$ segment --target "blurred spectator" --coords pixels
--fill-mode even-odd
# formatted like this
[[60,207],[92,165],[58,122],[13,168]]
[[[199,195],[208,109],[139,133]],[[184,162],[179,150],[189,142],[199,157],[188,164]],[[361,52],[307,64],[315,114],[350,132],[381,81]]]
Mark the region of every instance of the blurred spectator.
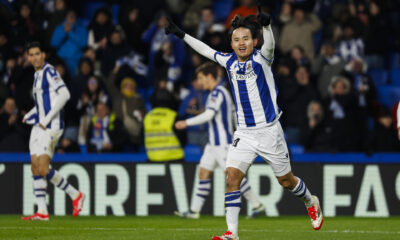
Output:
[[166,78],[159,77],[157,81],[156,86],[154,91],[151,95],[149,100],[153,108],[158,105],[163,104],[164,104],[173,110],[177,111],[178,110],[179,102],[177,98],[175,96],[167,87],[167,82]]
[[94,75],[93,67],[93,63],[92,62],[89,58],[83,57],[79,60],[78,68],[78,72],[76,76],[72,78],[72,80],[69,88],[71,93],[71,100],[69,101],[77,101],[85,88],[90,77]]
[[103,55],[101,59],[101,71],[104,76],[108,76],[114,67],[117,60],[118,59],[124,56],[129,54],[131,50],[129,46],[126,43],[123,34],[122,30],[119,28],[115,28],[112,32],[109,38],[109,40],[104,50]]
[[11,57],[7,59],[4,67],[4,71],[2,73],[0,84],[0,103],[3,104],[6,97],[10,96],[15,94],[15,85],[10,79],[16,66],[16,58],[12,57]]
[[345,66],[345,61],[335,54],[336,52],[334,43],[330,41],[327,41],[322,45],[319,56],[315,59],[312,65],[312,73],[316,76],[317,80],[317,84],[319,93],[323,99],[329,96],[329,92],[328,91],[328,87],[333,77],[339,75],[343,70]]
[[116,86],[116,78],[119,67],[115,67],[115,68],[111,73],[106,83],[108,91],[112,97],[113,103],[113,110],[117,118],[121,120],[129,136],[130,143],[133,145],[135,151],[139,151],[139,147],[142,142],[142,137],[143,119],[145,115],[146,111],[145,105],[144,101],[141,96],[137,93],[135,80],[129,77],[123,78],[120,84],[120,88]]
[[111,113],[107,105],[107,104],[100,102],[96,104],[96,111],[95,115],[91,119],[90,124],[87,133],[87,148],[89,152],[120,152],[126,139],[125,129],[124,129],[121,121],[117,119],[115,114]]
[[56,150],[56,151],[58,154],[69,153],[78,153],[80,152],[80,148],[77,142],[72,139],[64,137],[60,140],[58,147],[57,145]]
[[4,72],[6,63],[9,58],[15,55],[14,51],[13,50],[13,45],[14,44],[10,43],[9,38],[6,33],[2,32],[0,32],[0,73]]
[[170,64],[168,71],[168,80],[173,81],[178,81],[181,75],[181,69],[183,65],[185,57],[185,46],[183,41],[172,34],[168,35],[165,34],[164,29],[168,23],[167,18],[168,16],[166,12],[160,12],[156,17],[156,22],[150,25],[150,27],[146,30],[142,36],[142,40],[150,45],[149,60],[149,68],[150,80],[154,82],[155,59],[158,51],[162,50],[163,43],[167,41],[171,42],[170,48],[173,49],[169,58]]
[[9,76],[9,81],[8,86],[10,91],[9,91],[11,95],[15,100],[17,104],[18,109],[23,113],[29,111],[32,107],[34,103],[33,98],[31,91],[33,85],[34,79],[34,69],[30,63],[26,58],[22,52],[17,58],[17,63],[15,67],[11,70],[11,74]]
[[194,0],[190,5],[186,11],[183,18],[182,24],[184,31],[193,36],[194,36],[196,35],[196,31],[199,26],[201,15],[200,17],[201,13],[200,10],[208,6],[212,6],[212,1],[210,0]]
[[46,46],[50,46],[51,37],[52,37],[54,31],[58,25],[62,24],[66,17],[67,12],[67,8],[65,0],[55,0],[54,3],[54,11],[52,12],[48,12],[48,16],[46,17],[47,21],[47,23],[46,21],[47,27],[45,33],[45,39],[46,43],[45,44]]
[[52,47],[56,48],[58,56],[62,58],[66,64],[69,71],[72,76],[74,76],[78,65],[78,62],[82,55],[82,50],[87,44],[87,33],[86,29],[81,22],[77,18],[75,11],[69,9],[64,23],[56,27],[52,37],[51,42]]
[[400,142],[400,101],[397,105],[397,112],[396,116],[397,122],[396,128],[398,132],[398,138]]
[[339,43],[338,48],[338,53],[341,58],[347,62],[348,62],[355,58],[362,58],[364,54],[364,44],[362,39],[355,36],[354,26],[347,24],[343,27],[343,34],[342,39]]
[[96,52],[92,47],[87,47],[83,49],[83,57],[90,59],[93,65],[92,68],[93,68],[93,72],[96,76],[100,76],[101,74],[101,62],[98,60]]
[[148,159],[151,161],[159,162],[176,161],[183,161],[184,157],[184,150],[183,152],[184,140],[183,131],[179,131],[175,129],[174,124],[178,120],[176,111],[174,109],[176,105],[174,96],[166,90],[165,80],[161,80],[152,97],[153,103],[153,109],[145,115],[144,122],[145,146]]
[[28,152],[28,141],[27,141],[29,134],[29,126],[23,125],[21,121],[22,121],[22,116],[18,110],[16,104],[15,100],[12,98],[7,98],[4,104],[0,113],[0,152]]
[[294,46],[291,50],[290,54],[291,58],[295,61],[297,67],[302,66],[309,67],[310,65],[310,63],[308,59],[305,55],[304,49],[300,46]]
[[303,126],[301,130],[301,144],[304,145],[306,152],[329,152],[333,151],[333,147],[331,145],[331,137],[332,129],[327,125],[324,114],[324,110],[322,104],[318,101],[313,100],[308,104],[307,111],[307,116],[308,120]]
[[121,9],[122,13],[122,15],[120,12],[120,23],[123,29],[126,36],[126,40],[129,46],[137,52],[141,54],[141,55],[145,55],[146,53],[146,47],[142,41],[141,36],[142,35],[144,31],[143,24],[140,17],[139,9],[131,6],[126,10]]
[[365,40],[365,59],[369,68],[384,68],[384,56],[388,53],[389,45],[389,34],[388,21],[385,15],[381,13],[380,7],[376,1],[371,1],[368,8],[369,10],[368,27],[366,31]]
[[287,24],[288,23],[292,20],[292,5],[287,1],[286,1],[282,4],[279,18],[279,26],[280,28]]
[[31,41],[41,39],[41,23],[33,18],[31,7],[26,1],[19,6],[18,13],[15,20],[12,23],[12,29],[14,33],[13,44],[18,48],[22,49],[26,43]]
[[87,82],[87,84],[77,104],[78,115],[80,119],[78,138],[78,142],[81,146],[85,144],[85,138],[90,121],[95,112],[95,108],[98,103],[105,103],[109,102],[109,98],[103,89],[102,89],[98,78],[92,75]]
[[299,141],[300,128],[304,123],[307,119],[307,107],[309,103],[313,100],[317,98],[317,92],[314,88],[310,81],[310,77],[307,68],[303,66],[297,68],[294,79],[290,78],[284,80],[281,84],[282,89],[281,92],[282,97],[281,98],[284,103],[282,108],[285,113],[283,116],[283,122],[286,130],[287,140],[290,143],[298,143]]
[[[188,95],[183,100],[180,105],[178,114],[180,118],[185,119],[195,116],[204,112],[206,100],[207,100],[208,92],[202,90],[200,83],[197,78],[193,78],[192,82],[192,86]],[[186,128],[187,136],[187,143],[197,145],[203,148],[207,144],[208,140],[208,135],[206,123],[201,125],[193,126]]]
[[393,121],[391,113],[386,109],[382,108],[378,116],[375,126],[371,134],[369,147],[368,150],[372,152],[400,152],[400,143],[398,140],[398,134],[392,127],[392,121]]
[[374,84],[372,80],[367,73],[367,65],[363,60],[359,58],[355,58],[346,65],[344,71],[343,75],[350,79],[355,93],[358,98],[357,102],[359,107],[362,108],[368,109],[372,116],[374,109],[373,109],[377,104],[377,92]]
[[308,59],[313,60],[314,58],[314,48],[313,33],[317,31],[321,28],[321,23],[316,14],[310,13],[306,19],[304,10],[300,8],[296,8],[293,15],[293,19],[283,27],[283,29],[281,33],[279,45],[284,54],[285,53],[289,52],[294,46],[298,45],[302,47]]
[[356,133],[356,129],[357,101],[356,97],[352,94],[350,81],[346,78],[341,76],[333,78],[329,87],[330,96],[327,100],[327,115],[326,115],[329,127],[331,128],[332,136],[331,146],[336,151],[342,152],[355,151],[358,145]]
[[201,11],[200,21],[199,22],[196,35],[197,37],[195,38],[199,39],[203,39],[202,38],[207,31],[214,23],[215,16],[214,15],[212,8],[208,6],[209,7],[204,7]]
[[175,58],[174,53],[174,48],[173,43],[168,40],[167,40],[162,43],[161,49],[156,53],[154,63],[155,68],[154,71],[156,75],[159,75],[163,73],[167,73],[167,78],[169,86],[173,86],[170,90],[176,89],[176,85],[177,85],[182,73],[182,66],[183,62],[177,62],[178,59]]
[[368,116],[375,116],[376,112],[379,107],[377,100],[377,93],[376,89],[372,80],[366,73],[366,65],[362,59],[357,59],[357,58],[350,61],[346,66],[343,75],[350,79],[352,84],[354,93],[357,98],[357,117],[356,134],[358,137],[359,149],[364,149],[367,147],[368,131]]
[[101,56],[103,50],[106,48],[108,40],[115,27],[112,21],[112,17],[111,12],[108,8],[104,7],[98,9],[92,19],[88,26],[88,45],[97,51],[100,56]]
[[231,22],[233,18],[237,15],[244,17],[245,16],[252,15],[256,15],[257,13],[257,7],[254,1],[255,0],[240,0],[240,6],[232,10],[227,19],[225,23],[226,28],[229,29],[231,28]]

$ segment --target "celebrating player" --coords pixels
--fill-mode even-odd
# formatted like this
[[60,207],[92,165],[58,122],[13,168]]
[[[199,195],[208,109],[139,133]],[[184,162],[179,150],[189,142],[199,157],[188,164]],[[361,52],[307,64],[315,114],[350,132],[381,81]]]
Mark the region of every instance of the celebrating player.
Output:
[[[273,60],[275,43],[270,25],[270,16],[262,12],[260,6],[256,22],[253,15],[242,18],[237,16],[232,20],[230,34],[231,46],[234,52],[227,54],[215,51],[207,45],[185,33],[170,20],[165,30],[167,34],[172,33],[181,38],[197,52],[226,68],[233,93],[238,121],[238,128],[234,134],[234,144],[230,146],[227,159],[227,171],[225,199],[227,230],[222,236],[214,236],[212,240],[238,240],[238,217],[241,206],[240,190],[240,183],[257,155],[261,156],[271,167],[280,184],[305,203],[309,215],[311,219],[312,227],[316,230],[320,229],[323,222],[323,217],[318,198],[312,195],[302,180],[294,175],[291,170],[289,154],[283,131],[279,122],[281,112],[277,104],[277,92],[271,68]],[[257,37],[260,27],[262,28],[264,42],[260,50],[254,48],[257,44]]]
[[70,97],[70,94],[59,74],[52,65],[45,62],[45,53],[43,52],[39,43],[34,42],[27,45],[26,51],[30,62],[33,66],[35,70],[33,90],[35,105],[23,118],[23,123],[34,124],[31,132],[29,145],[31,158],[31,168],[33,175],[33,185],[38,207],[38,211],[32,216],[23,217],[22,220],[49,220],[49,216],[46,203],[47,179],[70,196],[73,201],[73,216],[76,217],[82,209],[85,195],[77,190],[57,171],[49,168],[49,165],[56,145],[63,132],[64,127],[62,109]]
[[[211,182],[210,178],[217,164],[221,169],[225,170],[227,153],[229,146],[232,142],[233,128],[233,103],[228,91],[217,81],[217,67],[213,62],[208,62],[198,67],[196,71],[197,77],[203,89],[210,91],[207,99],[205,112],[194,117],[182,121],[178,121],[175,125],[177,129],[183,129],[189,126],[199,125],[208,122],[209,143],[205,147],[204,152],[200,161],[199,182],[196,192],[189,211],[184,213],[176,212],[174,213],[180,217],[196,219],[199,218],[202,207],[211,190]],[[259,201],[250,186],[246,178],[243,178],[240,188],[240,193],[249,201],[253,209],[250,218],[253,218],[260,214],[265,213],[265,207]]]

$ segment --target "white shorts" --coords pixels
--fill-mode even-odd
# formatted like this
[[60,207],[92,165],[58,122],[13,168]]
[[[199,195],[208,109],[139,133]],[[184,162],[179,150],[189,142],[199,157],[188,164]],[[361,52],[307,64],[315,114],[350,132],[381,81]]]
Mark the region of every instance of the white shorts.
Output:
[[204,150],[204,152],[201,158],[200,163],[200,167],[204,168],[210,171],[214,170],[217,164],[224,172],[225,170],[226,162],[229,146],[230,145],[222,145],[216,146],[208,144],[207,144]]
[[245,174],[257,155],[263,158],[271,166],[276,177],[287,175],[291,170],[289,153],[282,128],[279,122],[274,123],[276,124],[260,129],[244,130],[238,129],[234,134],[234,141],[229,150],[226,167],[233,167],[239,169]]
[[49,129],[43,130],[40,126],[36,125],[32,128],[31,132],[30,139],[29,143],[30,155],[36,155],[37,157],[41,155],[46,154],[52,158],[55,150],[55,147],[63,133],[63,130],[53,130]]

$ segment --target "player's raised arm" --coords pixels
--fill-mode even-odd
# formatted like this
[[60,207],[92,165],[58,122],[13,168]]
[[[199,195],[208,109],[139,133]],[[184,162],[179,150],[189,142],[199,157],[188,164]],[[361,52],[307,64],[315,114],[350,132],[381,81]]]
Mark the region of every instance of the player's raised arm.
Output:
[[173,34],[182,39],[191,47],[197,52],[207,58],[213,61],[215,61],[214,56],[216,52],[217,51],[213,49],[206,44],[195,38],[194,38],[188,34],[187,34],[182,30],[169,18],[168,19],[168,25],[165,29],[165,33],[168,34],[172,33]]
[[258,5],[258,11],[257,20],[262,27],[263,33],[263,38],[264,42],[261,48],[261,52],[262,54],[269,62],[271,65],[274,55],[275,42],[270,22],[270,15],[263,12],[262,13],[261,7],[262,6]]

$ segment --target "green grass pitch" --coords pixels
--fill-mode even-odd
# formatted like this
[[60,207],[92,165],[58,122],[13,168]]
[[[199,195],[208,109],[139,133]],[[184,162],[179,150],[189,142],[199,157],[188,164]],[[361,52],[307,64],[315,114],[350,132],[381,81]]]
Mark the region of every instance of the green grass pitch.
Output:
[[[105,239],[166,240],[179,240],[183,239],[198,240],[209,240],[214,235],[220,235],[226,230],[225,219],[221,217],[202,216],[199,220],[190,220],[182,219],[172,216],[160,216],[138,217],[134,216],[122,217],[109,216],[105,217],[79,217],[75,219],[71,217],[59,217],[51,216],[51,220],[47,222],[24,222],[20,220],[21,216],[13,215],[0,215],[0,239],[53,239],[72,239],[76,240],[85,239]],[[241,240],[264,239],[287,239],[306,240],[319,239],[364,239],[400,239],[400,217],[382,218],[361,218],[345,217],[325,218],[323,227],[318,231],[313,230],[307,216],[283,217],[264,217],[248,220],[243,217],[240,218],[240,224],[239,235]]]

